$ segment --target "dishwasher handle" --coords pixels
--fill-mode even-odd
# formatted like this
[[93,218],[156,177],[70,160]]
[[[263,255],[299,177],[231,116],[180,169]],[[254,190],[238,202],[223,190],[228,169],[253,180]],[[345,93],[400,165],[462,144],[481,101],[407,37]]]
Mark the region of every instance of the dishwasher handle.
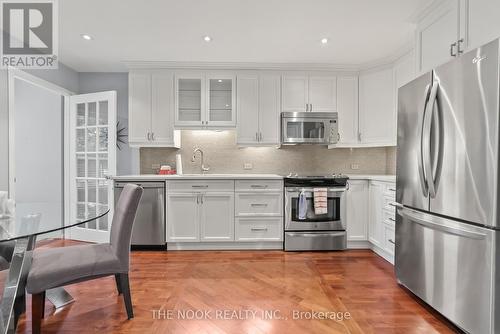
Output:
[[139,186],[145,189],[165,189],[165,183],[163,182],[115,182],[115,188],[122,189],[124,188],[126,184],[134,184]]

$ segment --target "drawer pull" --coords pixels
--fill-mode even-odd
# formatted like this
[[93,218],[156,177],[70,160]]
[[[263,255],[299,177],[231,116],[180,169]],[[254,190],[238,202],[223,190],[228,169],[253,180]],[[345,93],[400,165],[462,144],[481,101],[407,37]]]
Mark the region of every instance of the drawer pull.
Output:
[[395,193],[396,189],[394,188],[388,188],[389,191],[394,191]]
[[268,231],[268,228],[251,228],[251,231]]
[[253,207],[266,207],[269,205],[265,203],[251,203],[253,204],[249,204]]
[[391,221],[395,222],[396,220],[393,218],[391,217],[387,218]]
[[394,245],[395,245],[395,242],[391,239],[389,239],[388,242],[389,242]]
[[208,185],[192,185],[192,188],[208,188]]
[[403,208],[403,205],[400,204],[395,202],[390,202],[389,205],[394,207],[397,208]]
[[252,185],[249,187],[254,188],[266,188],[269,186],[267,185]]

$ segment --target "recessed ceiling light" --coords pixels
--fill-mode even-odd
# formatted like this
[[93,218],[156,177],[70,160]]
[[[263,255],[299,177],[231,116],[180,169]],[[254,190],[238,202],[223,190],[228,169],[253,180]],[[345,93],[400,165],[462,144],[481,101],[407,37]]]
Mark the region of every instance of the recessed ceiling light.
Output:
[[81,38],[85,39],[86,40],[92,40],[93,38],[93,37],[87,34],[81,34]]
[[327,44],[328,42],[328,38],[322,38],[321,41],[322,44]]
[[222,83],[222,80],[220,79],[217,80],[219,81],[217,82]]
[[211,37],[207,35],[208,36],[204,36],[203,38],[205,42],[209,42],[213,39]]

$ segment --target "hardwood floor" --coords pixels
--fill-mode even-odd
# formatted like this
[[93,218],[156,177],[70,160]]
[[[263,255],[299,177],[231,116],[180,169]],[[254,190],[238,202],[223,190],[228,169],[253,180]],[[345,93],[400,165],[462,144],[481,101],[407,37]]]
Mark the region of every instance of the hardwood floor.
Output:
[[[312,253],[287,253],[279,251],[208,251],[194,252],[132,251],[130,279],[135,318],[128,322],[122,298],[118,296],[114,276],[69,286],[68,291],[75,297],[76,302],[55,312],[51,304],[46,303],[45,316],[42,326],[43,333],[284,333],[453,333],[454,329],[439,316],[420,304],[406,291],[397,285],[391,265],[370,250],[351,250],[342,252]],[[27,304],[28,313],[21,318],[17,333],[31,333],[31,296]],[[311,311],[324,311],[324,315],[334,319],[294,319],[298,311],[303,318],[311,315]],[[181,315],[193,316],[192,311],[207,311],[206,318],[195,320],[178,319]],[[69,245],[74,242],[54,241],[49,246]],[[256,311],[255,316],[251,313],[244,310]],[[242,311],[233,315],[232,310]]]

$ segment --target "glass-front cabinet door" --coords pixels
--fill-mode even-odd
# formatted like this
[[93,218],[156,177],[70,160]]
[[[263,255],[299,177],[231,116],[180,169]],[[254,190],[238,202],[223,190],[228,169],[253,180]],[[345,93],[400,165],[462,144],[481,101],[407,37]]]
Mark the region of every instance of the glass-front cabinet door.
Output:
[[206,125],[209,126],[234,126],[236,123],[236,114],[234,106],[235,104],[235,80],[234,76],[228,75],[208,75],[206,80],[208,92],[207,114]]
[[175,124],[178,126],[201,126],[205,124],[205,80],[203,75],[189,74],[184,74],[182,75],[176,75],[176,83],[175,87],[176,93],[176,97],[175,101],[176,107]]
[[180,73],[176,75],[176,110],[175,125],[178,127],[196,128],[203,127],[230,127],[236,125],[235,97],[235,77],[231,75],[194,74],[190,73],[182,74]]

